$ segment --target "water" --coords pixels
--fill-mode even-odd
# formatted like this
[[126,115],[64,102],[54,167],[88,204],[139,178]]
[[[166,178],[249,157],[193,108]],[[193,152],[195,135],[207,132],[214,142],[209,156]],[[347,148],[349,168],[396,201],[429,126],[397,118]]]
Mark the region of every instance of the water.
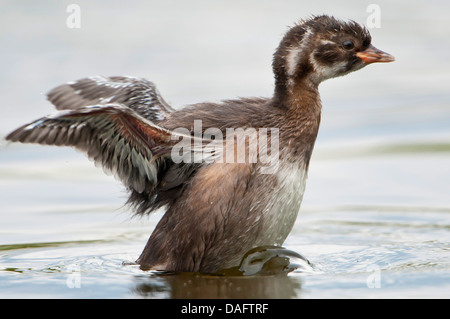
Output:
[[[162,213],[141,219],[133,218],[124,204],[127,196],[120,183],[97,168],[82,155],[70,149],[1,143],[0,151],[0,297],[53,298],[348,298],[450,298],[450,117],[449,66],[450,30],[446,15],[448,2],[379,2],[382,12],[382,28],[370,30],[376,46],[396,56],[396,63],[370,66],[346,77],[327,81],[320,87],[324,106],[321,128],[312,160],[302,208],[295,226],[284,246],[307,257],[314,268],[297,270],[285,275],[251,276],[216,276],[193,274],[158,274],[142,271],[132,263],[138,256]],[[0,120],[0,135],[54,110],[41,94],[60,83],[95,74],[111,75],[126,74],[146,77],[154,81],[166,99],[176,106],[202,101],[212,101],[239,96],[268,96],[274,88],[270,66],[273,51],[287,26],[300,17],[324,12],[365,23],[367,4],[352,0],[337,4],[330,1],[307,4],[296,1],[201,2],[132,3],[79,1],[82,20],[81,29],[66,28],[66,4],[24,2],[3,2],[0,30],[2,71],[0,78],[3,115]]]

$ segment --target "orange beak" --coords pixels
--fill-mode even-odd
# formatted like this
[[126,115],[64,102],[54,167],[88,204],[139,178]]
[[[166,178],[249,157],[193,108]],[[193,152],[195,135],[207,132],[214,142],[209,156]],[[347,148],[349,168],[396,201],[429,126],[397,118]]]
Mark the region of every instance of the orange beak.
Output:
[[364,63],[368,64],[378,62],[391,62],[395,61],[395,57],[391,55],[376,48],[372,45],[370,45],[366,50],[359,52],[356,53],[356,56],[360,58]]

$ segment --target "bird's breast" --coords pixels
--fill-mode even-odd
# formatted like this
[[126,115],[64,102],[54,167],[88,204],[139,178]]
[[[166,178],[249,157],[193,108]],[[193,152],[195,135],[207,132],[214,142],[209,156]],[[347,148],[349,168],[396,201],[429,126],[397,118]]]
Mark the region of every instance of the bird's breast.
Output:
[[307,175],[307,169],[305,163],[283,163],[282,161],[276,174],[276,187],[272,190],[268,191],[267,203],[263,212],[263,230],[262,234],[263,240],[263,245],[282,245],[284,241],[292,229],[298,214],[304,194]]

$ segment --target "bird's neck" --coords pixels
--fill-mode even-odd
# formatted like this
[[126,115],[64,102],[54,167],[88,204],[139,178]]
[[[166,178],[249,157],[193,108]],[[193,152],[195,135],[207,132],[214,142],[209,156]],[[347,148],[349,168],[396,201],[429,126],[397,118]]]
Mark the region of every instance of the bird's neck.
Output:
[[292,84],[288,86],[287,94],[285,102],[288,111],[294,120],[297,117],[313,119],[320,119],[321,111],[321,102],[320,95],[318,89],[318,85],[313,83],[309,81],[300,81]]
[[308,166],[318,132],[321,118],[321,103],[318,86],[311,83],[307,83],[303,81],[299,81],[286,86],[282,100],[276,100],[277,95],[274,96],[274,102],[279,104],[285,111],[285,117],[283,125],[280,129],[280,141],[285,148],[285,157],[290,161],[302,161]]
[[321,109],[321,104],[320,95],[318,89],[318,84],[310,80],[308,76],[302,78],[298,78],[294,81],[287,79],[281,83],[275,82],[275,91],[273,101],[274,105],[286,110],[289,117],[292,121],[297,121],[301,118],[320,119]]

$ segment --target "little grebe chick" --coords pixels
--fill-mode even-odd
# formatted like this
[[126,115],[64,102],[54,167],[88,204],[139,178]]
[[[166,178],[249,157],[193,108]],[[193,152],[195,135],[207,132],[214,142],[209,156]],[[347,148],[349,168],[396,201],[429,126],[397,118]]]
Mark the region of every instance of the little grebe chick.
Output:
[[[166,211],[151,235],[138,261],[142,268],[173,271],[212,272],[237,266],[246,252],[256,247],[268,245],[282,246],[296,219],[303,196],[309,163],[318,132],[321,114],[321,104],[318,87],[322,81],[358,70],[373,62],[392,62],[394,57],[372,46],[370,33],[354,21],[346,22],[324,15],[302,21],[287,31],[274,55],[273,65],[275,88],[273,97],[229,100],[218,103],[202,103],[175,110],[163,100],[153,83],[146,80],[130,77],[91,77],[57,87],[48,93],[48,98],[60,112],[37,120],[19,128],[6,137],[11,141],[76,147],[116,176],[130,191],[129,203],[134,206],[138,214],[146,214],[164,206]],[[263,165],[260,161],[228,162],[201,160],[175,162],[171,152],[180,138],[196,138],[194,130],[196,120],[201,120],[201,133],[216,127],[227,138],[228,128],[277,128],[279,150],[276,168],[270,175],[262,171]],[[185,128],[184,133],[179,133],[178,128]],[[238,139],[240,133],[233,132]]]

